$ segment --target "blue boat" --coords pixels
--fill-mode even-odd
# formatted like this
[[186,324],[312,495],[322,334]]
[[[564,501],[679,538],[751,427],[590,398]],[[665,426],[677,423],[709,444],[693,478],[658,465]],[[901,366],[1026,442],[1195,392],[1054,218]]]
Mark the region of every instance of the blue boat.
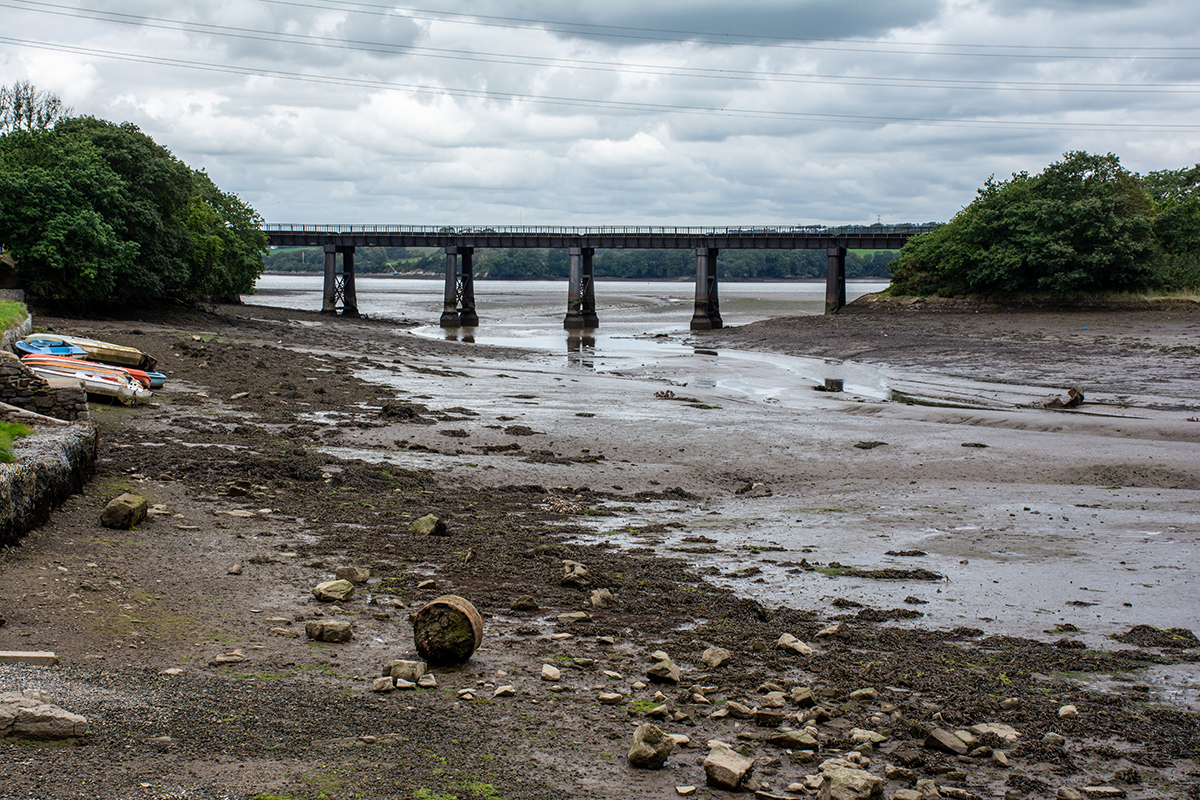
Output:
[[13,347],[19,356],[32,355],[52,355],[76,358],[87,358],[87,352],[78,345],[46,339],[38,339],[30,340],[25,339],[14,341]]

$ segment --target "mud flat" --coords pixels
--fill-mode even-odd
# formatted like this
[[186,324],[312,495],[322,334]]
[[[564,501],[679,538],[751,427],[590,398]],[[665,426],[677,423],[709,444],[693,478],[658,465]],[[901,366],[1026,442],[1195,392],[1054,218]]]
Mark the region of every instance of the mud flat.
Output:
[[[975,796],[1053,797],[1059,788],[1111,784],[1132,797],[1184,796],[1196,786],[1195,647],[1200,440],[1196,348],[1200,313],[1189,307],[1063,312],[850,309],[839,317],[781,319],[712,334],[653,338],[644,357],[613,365],[583,349],[556,354],[473,346],[418,336],[405,320],[344,320],[262,307],[224,307],[213,313],[85,322],[39,318],[36,325],[100,336],[156,353],[170,381],[156,408],[95,408],[101,441],[95,481],[0,561],[0,649],[55,650],[64,664],[54,669],[4,667],[3,684],[46,691],[92,721],[92,733],[76,746],[52,751],[5,741],[13,796],[287,796],[458,797],[668,797],[676,786],[705,785],[704,743],[713,738],[750,747],[758,789],[795,797],[823,759],[851,753],[894,792],[920,778]],[[407,612],[446,592],[468,597],[485,616],[485,642],[467,666],[437,670],[437,689],[377,694],[369,691],[384,662],[414,657]],[[648,716],[691,741],[657,771],[632,770],[624,757],[635,725]],[[928,733],[990,722],[1012,725],[1021,740],[960,757],[923,746]],[[117,534],[98,527],[99,508],[120,491],[138,491],[158,507],[145,526]],[[374,577],[345,605],[317,604],[309,589],[349,564],[370,569]],[[769,707],[774,690],[812,689],[826,719],[788,698],[778,712],[744,718],[715,709]],[[345,645],[305,641],[304,620],[349,619],[355,637]],[[816,758],[769,742],[776,723],[817,729]],[[648,677],[651,652],[662,649],[683,669],[677,685]],[[1078,384],[1088,400],[1071,412],[1035,408]],[[415,537],[408,525],[429,512],[448,520],[448,535]],[[812,647],[810,656],[776,646],[784,632]],[[701,659],[712,646],[728,649],[732,660],[716,667]],[[861,749],[850,729],[872,729],[884,739]],[[587,565],[587,579],[564,579],[563,560]],[[826,377],[842,378],[847,392],[813,391]]]

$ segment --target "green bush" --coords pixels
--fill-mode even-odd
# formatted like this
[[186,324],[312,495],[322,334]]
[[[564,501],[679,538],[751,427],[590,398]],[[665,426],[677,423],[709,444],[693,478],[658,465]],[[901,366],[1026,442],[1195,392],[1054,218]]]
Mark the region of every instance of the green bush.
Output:
[[27,426],[19,423],[0,422],[0,462],[8,463],[16,460],[10,451],[14,439],[31,435],[35,431]]

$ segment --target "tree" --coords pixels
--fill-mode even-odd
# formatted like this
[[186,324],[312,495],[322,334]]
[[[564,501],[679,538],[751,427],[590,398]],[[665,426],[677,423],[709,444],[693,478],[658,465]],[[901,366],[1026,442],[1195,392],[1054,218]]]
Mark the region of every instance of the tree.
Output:
[[911,239],[893,265],[892,294],[997,295],[1032,293],[1060,295],[1083,292],[1138,291],[1153,282],[1158,249],[1153,234],[1153,207],[1139,177],[1123,169],[1113,153],[1102,156],[1073,151],[1035,176],[1019,172],[1003,183],[989,178],[974,201],[946,225],[929,234]]
[[0,134],[18,130],[41,130],[50,128],[58,119],[68,117],[73,113],[73,109],[64,106],[60,98],[49,92],[38,92],[29,81],[19,81],[10,86],[0,86]]
[[143,302],[159,298],[229,297],[250,290],[262,268],[266,242],[258,215],[232,194],[221,192],[202,171],[194,171],[130,123],[119,125],[89,117],[61,119],[52,130],[19,130],[0,137],[0,239],[18,260],[18,277],[32,293],[77,307],[116,302]]

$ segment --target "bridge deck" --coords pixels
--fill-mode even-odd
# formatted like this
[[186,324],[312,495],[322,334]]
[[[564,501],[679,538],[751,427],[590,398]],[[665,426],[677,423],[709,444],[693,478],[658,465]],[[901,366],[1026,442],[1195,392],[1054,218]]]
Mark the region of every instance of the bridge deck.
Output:
[[932,231],[933,225],[810,226],[678,227],[624,226],[575,227],[519,226],[458,226],[270,224],[263,227],[272,246],[432,247],[521,248],[674,249],[712,248],[722,249],[899,249],[910,237]]

